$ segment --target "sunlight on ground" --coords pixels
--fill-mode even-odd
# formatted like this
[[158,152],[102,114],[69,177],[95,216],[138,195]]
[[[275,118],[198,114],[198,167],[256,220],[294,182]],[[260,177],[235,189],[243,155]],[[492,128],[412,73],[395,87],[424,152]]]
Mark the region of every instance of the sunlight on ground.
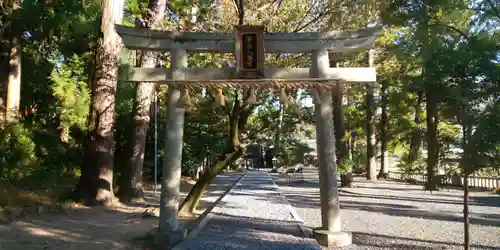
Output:
[[[71,249],[78,250],[142,249],[147,240],[145,236],[156,230],[158,225],[159,205],[159,196],[153,196],[153,190],[146,190],[146,203],[131,205],[121,203],[112,208],[96,207],[73,206],[60,210],[41,213],[33,212],[18,217],[16,221],[0,223],[0,249],[18,249],[29,250],[40,249],[63,250]],[[199,209],[193,214],[180,216],[180,223],[185,225],[189,228],[195,226],[196,219],[208,209],[237,180],[241,173],[221,174],[220,184],[213,183],[208,187],[204,196],[200,201]],[[186,196],[193,184],[181,183],[181,202]],[[33,196],[35,201],[29,200],[29,204],[36,206],[39,196]],[[4,189],[4,194],[8,194],[12,191]],[[145,210],[151,210],[154,212],[145,214]],[[19,199],[19,203],[25,199]]]

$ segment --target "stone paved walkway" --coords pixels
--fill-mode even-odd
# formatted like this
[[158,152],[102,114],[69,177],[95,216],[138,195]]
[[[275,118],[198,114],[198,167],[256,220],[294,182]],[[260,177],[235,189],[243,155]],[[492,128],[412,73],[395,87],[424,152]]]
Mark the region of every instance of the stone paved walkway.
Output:
[[219,250],[227,249],[320,249],[315,240],[305,237],[299,226],[299,222],[291,214],[291,208],[283,197],[267,172],[263,171],[250,171],[224,199],[221,203],[212,210],[207,223],[193,239],[187,240],[177,247],[177,249],[215,249]]

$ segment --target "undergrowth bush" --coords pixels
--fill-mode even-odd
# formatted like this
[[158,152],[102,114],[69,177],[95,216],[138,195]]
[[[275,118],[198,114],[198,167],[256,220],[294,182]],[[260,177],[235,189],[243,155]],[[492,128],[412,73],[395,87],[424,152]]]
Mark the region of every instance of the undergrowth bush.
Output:
[[17,186],[29,189],[53,189],[65,186],[74,185],[74,181],[79,175],[79,166],[83,157],[81,146],[71,141],[67,143],[61,143],[56,129],[44,128],[20,124],[14,124],[6,125],[0,133],[0,179],[6,183]]
[[31,131],[27,129],[21,124],[7,124],[0,133],[0,178],[4,181],[10,182],[24,178],[32,173],[36,166],[35,144],[32,139]]
[[339,163],[338,168],[338,172],[343,173],[341,174],[347,173],[351,173],[355,167],[356,164],[355,161],[346,157]]
[[409,154],[405,154],[401,159],[397,167],[402,176],[400,177],[404,179],[409,178],[410,175],[414,174],[425,173],[426,163],[424,159],[420,157],[413,161],[410,161],[409,156]]

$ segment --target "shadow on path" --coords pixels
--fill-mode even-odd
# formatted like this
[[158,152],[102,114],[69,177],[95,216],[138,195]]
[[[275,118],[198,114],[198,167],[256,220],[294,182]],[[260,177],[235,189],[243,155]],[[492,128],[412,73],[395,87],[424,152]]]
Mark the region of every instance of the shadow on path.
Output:
[[[319,250],[319,248],[313,246],[309,243],[304,241],[294,241],[292,242],[285,240],[291,236],[304,238],[300,232],[295,222],[289,221],[252,218],[248,217],[230,216],[223,214],[214,214],[214,216],[210,221],[211,225],[203,229],[204,232],[194,239],[200,244],[190,244],[181,248],[184,250],[205,250],[244,249],[250,249],[254,250],[259,249],[279,250],[302,249],[306,250],[310,249]],[[226,230],[229,228],[233,228],[238,224],[238,230]]]
[[[392,216],[404,217],[421,218],[436,220],[458,222],[463,222],[463,218],[461,214],[453,213],[442,211],[438,212],[423,210],[416,206],[412,205],[376,202],[354,201],[341,199],[340,204],[340,208],[346,210],[353,210],[380,213]],[[303,207],[307,208],[312,207],[319,206],[320,202],[320,199],[318,195],[314,193],[296,193],[286,195],[287,200],[295,207]],[[470,213],[470,223],[474,224],[487,226],[500,227],[500,214],[499,216],[492,214],[476,214]],[[360,196],[352,196],[356,198]]]
[[[390,195],[363,194],[356,192],[350,191],[346,189],[340,189],[340,196],[347,197],[378,199],[392,200],[409,201],[413,202],[432,203],[448,204],[455,205],[463,205],[462,201],[455,200],[435,199],[427,197],[421,197],[423,198],[415,197],[409,197]],[[487,206],[500,207],[500,204],[495,205],[493,201],[488,202],[490,203],[482,202],[474,202],[476,198],[471,196],[471,201],[470,206]],[[476,197],[479,198],[484,198],[482,197]]]
[[[390,235],[374,234],[370,234],[362,232],[352,232],[353,236],[353,244],[360,246],[378,247],[388,249],[409,249],[427,250],[444,249],[462,249],[463,245],[462,244],[431,240],[426,240],[402,237]],[[472,248],[477,248],[487,250],[498,250],[498,248],[490,246],[474,244],[470,244]],[[399,243],[404,242],[406,243]]]
[[496,207],[500,207],[500,196],[498,195],[492,195],[490,196],[477,196],[471,197],[471,199],[475,204],[479,204],[485,206]]
[[250,171],[240,182],[224,199],[225,204],[219,204],[210,212],[205,226],[195,235],[190,236],[186,241],[177,246],[178,249],[247,249],[310,249],[321,250],[316,242],[303,234],[299,227],[298,221],[291,216],[288,204],[265,171]]

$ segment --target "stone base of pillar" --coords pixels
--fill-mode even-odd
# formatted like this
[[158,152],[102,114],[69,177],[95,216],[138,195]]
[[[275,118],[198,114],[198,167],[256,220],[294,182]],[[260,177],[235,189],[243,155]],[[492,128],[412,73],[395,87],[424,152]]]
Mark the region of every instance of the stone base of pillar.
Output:
[[348,246],[352,244],[352,236],[350,232],[346,232],[342,231],[338,232],[332,232],[319,228],[317,228],[313,230],[314,237],[318,243],[322,246],[327,247],[341,247]]
[[156,250],[168,250],[172,249],[175,245],[183,240],[187,237],[187,230],[185,229],[179,229],[179,230],[164,232],[157,231],[154,236],[154,245]]

